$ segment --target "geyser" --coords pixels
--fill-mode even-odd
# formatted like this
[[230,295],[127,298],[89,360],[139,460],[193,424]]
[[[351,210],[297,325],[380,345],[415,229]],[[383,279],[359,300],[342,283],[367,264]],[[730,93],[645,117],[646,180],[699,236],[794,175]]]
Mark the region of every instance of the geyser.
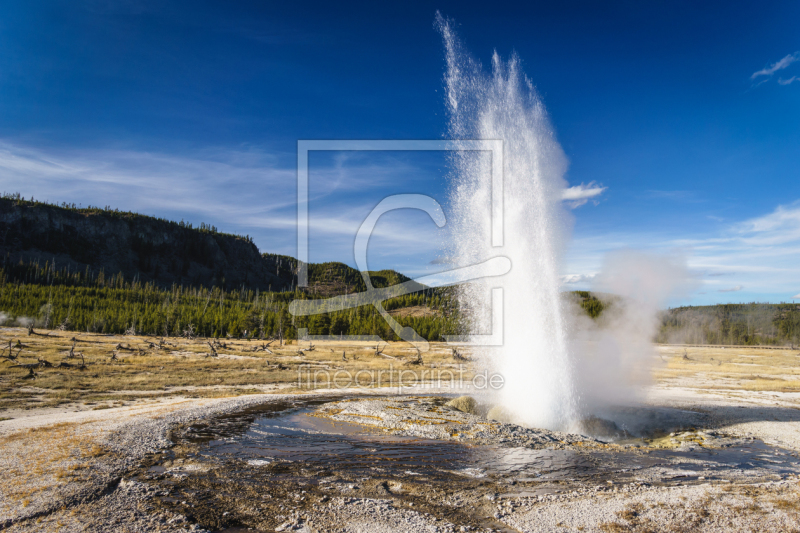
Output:
[[490,74],[465,52],[448,21],[439,16],[437,20],[446,48],[446,95],[449,112],[449,137],[456,140],[479,139],[499,139],[503,141],[504,219],[504,240],[502,248],[492,248],[491,229],[492,190],[490,152],[456,151],[451,158],[451,256],[460,265],[474,264],[495,256],[507,256],[512,262],[511,272],[501,278],[488,278],[460,287],[459,302],[471,334],[486,334],[491,328],[491,288],[502,287],[504,295],[504,345],[483,350],[484,360],[504,376],[505,382],[496,399],[514,421],[525,425],[553,429],[567,429],[576,422],[578,401],[574,384],[574,373],[568,347],[567,323],[560,293],[560,266],[569,231],[569,217],[561,203],[565,182],[566,159],[556,140],[545,109],[531,83],[520,70],[520,60],[514,55],[506,62],[494,53]]

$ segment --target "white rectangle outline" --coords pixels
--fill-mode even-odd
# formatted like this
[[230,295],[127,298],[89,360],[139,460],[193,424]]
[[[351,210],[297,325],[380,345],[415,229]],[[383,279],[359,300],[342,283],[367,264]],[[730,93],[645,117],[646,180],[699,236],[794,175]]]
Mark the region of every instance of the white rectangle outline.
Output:
[[308,185],[309,180],[308,157],[310,151],[490,151],[492,155],[491,173],[492,185],[492,217],[491,222],[493,247],[502,247],[504,240],[503,215],[503,140],[298,140],[297,167],[297,229],[298,287],[308,287],[309,238]]

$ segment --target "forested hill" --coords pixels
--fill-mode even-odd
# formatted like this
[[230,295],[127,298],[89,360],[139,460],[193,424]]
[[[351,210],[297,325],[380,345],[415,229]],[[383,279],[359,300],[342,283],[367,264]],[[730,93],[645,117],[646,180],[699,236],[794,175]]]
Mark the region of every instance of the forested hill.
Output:
[[[297,292],[297,259],[286,256],[260,252],[250,237],[223,233],[211,225],[176,222],[108,208],[81,208],[64,204],[58,206],[7,195],[0,199],[0,301],[0,317],[25,316],[52,325],[68,318],[81,327],[106,331],[124,331],[136,319],[141,323],[149,315],[160,330],[170,322],[166,316],[132,307],[123,314],[117,299],[134,299],[140,306],[152,301],[172,302],[177,294],[189,294],[204,306],[212,293],[220,302],[229,301],[239,312],[220,312],[213,322],[190,315],[197,309],[187,307],[188,318],[173,321],[170,330],[191,322],[207,334],[253,329],[253,311],[241,311],[242,302],[260,311],[259,321],[267,320],[256,292],[276,305],[288,298],[327,297],[366,290],[361,273],[345,264],[333,262],[308,265],[308,288]],[[800,305],[755,303],[675,308],[665,312],[655,341],[665,343],[748,345],[800,345]],[[436,289],[387,302],[387,309],[424,305],[432,316],[416,319],[434,339],[443,332],[456,330],[449,293]],[[580,306],[595,319],[608,305],[615,305],[608,295],[574,292]],[[410,279],[392,270],[369,272],[373,286],[380,288],[404,282]],[[365,325],[348,315],[346,320],[354,320],[356,334],[379,330],[377,325]],[[85,310],[78,309],[78,300],[86,295]],[[340,323],[335,329],[337,334],[343,331]],[[23,291],[34,291],[22,298]]]
[[708,306],[682,307],[668,310],[662,315],[662,323],[656,341],[663,343],[689,344],[740,345],[800,345],[800,305],[789,303],[773,304],[751,303],[749,304],[724,304]]
[[[0,253],[3,261],[2,268],[8,281],[87,286],[105,282],[136,281],[166,288],[173,286],[259,290],[279,292],[295,289],[297,282],[297,260],[291,257],[260,252],[250,237],[223,233],[215,227],[202,223],[197,227],[183,221],[177,222],[109,208],[79,208],[74,205],[56,205],[5,195],[0,201]],[[324,296],[366,290],[360,272],[342,263],[309,264],[309,292]],[[375,287],[382,287],[406,281],[407,277],[393,271],[370,272]]]
[[[223,233],[213,226],[172,221],[106,208],[84,208],[63,204],[59,206],[4,195],[0,205],[0,325],[21,325],[107,333],[138,332],[167,335],[196,334],[207,336],[233,336],[294,338],[302,327],[314,335],[378,335],[386,340],[397,337],[375,308],[367,306],[308,317],[290,317],[288,303],[295,299],[322,298],[367,290],[362,273],[344,263],[331,262],[308,265],[308,286],[300,291],[297,286],[298,261],[294,257],[260,252],[250,237]],[[384,301],[384,307],[405,327],[412,327],[427,340],[442,340],[442,335],[462,333],[457,307],[450,288],[426,289]],[[392,270],[367,272],[373,287],[382,288],[409,281],[408,277]],[[580,293],[581,306],[594,318],[604,306],[594,295]]]
[[[343,263],[337,262],[326,262],[308,264],[308,287],[306,292],[323,297],[327,297],[341,294],[366,291],[366,286],[361,272]],[[270,269],[283,279],[296,284],[297,259],[289,256],[264,253],[263,257]],[[373,288],[382,288],[402,283],[410,280],[410,278],[393,270],[368,271]]]

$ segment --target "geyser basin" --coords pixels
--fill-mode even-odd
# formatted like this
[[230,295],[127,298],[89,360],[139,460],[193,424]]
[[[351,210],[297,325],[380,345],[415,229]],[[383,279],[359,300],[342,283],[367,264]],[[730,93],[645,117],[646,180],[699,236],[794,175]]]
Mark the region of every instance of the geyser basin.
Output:
[[[173,436],[177,446],[166,454],[155,456],[139,470],[138,480],[159,486],[160,505],[192,517],[205,527],[217,529],[236,526],[264,529],[275,528],[288,518],[288,505],[313,515],[336,498],[377,498],[471,527],[500,527],[484,509],[486,503],[504,495],[531,496],[577,491],[613,491],[615,487],[772,480],[800,472],[798,456],[755,440],[730,439],[722,435],[713,436],[705,446],[683,436],[666,437],[684,443],[673,449],[594,444],[589,439],[571,444],[556,441],[549,447],[521,445],[511,429],[494,443],[480,439],[469,441],[430,439],[386,432],[378,419],[396,419],[391,399],[385,403],[387,410],[371,413],[377,423],[357,424],[319,416],[321,411],[337,411],[345,402],[354,405],[379,399],[338,397],[271,404],[184,427]],[[438,417],[449,419],[454,415],[443,404],[450,398],[429,398],[422,400],[440,408]],[[430,426],[431,420],[417,419],[421,427]],[[515,432],[525,436],[524,427]],[[461,503],[443,505],[444,501]]]

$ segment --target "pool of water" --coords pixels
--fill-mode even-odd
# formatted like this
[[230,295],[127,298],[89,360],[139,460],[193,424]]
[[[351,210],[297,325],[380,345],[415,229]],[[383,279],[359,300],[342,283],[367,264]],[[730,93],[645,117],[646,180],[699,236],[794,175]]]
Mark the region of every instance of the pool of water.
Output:
[[676,449],[631,448],[624,447],[554,450],[540,450],[501,446],[471,446],[460,442],[422,439],[391,435],[355,424],[341,423],[313,416],[316,406],[341,397],[324,400],[301,400],[271,404],[189,426],[181,437],[200,446],[199,455],[208,459],[238,462],[254,467],[292,463],[346,472],[355,476],[396,475],[435,480],[445,478],[484,479],[508,484],[523,483],[553,482],[582,485],[609,482],[637,482],[649,484],[681,484],[694,481],[731,481],[738,477],[773,479],[800,472],[800,460],[795,453],[769,446],[760,441],[720,439],[715,447],[691,445]]

